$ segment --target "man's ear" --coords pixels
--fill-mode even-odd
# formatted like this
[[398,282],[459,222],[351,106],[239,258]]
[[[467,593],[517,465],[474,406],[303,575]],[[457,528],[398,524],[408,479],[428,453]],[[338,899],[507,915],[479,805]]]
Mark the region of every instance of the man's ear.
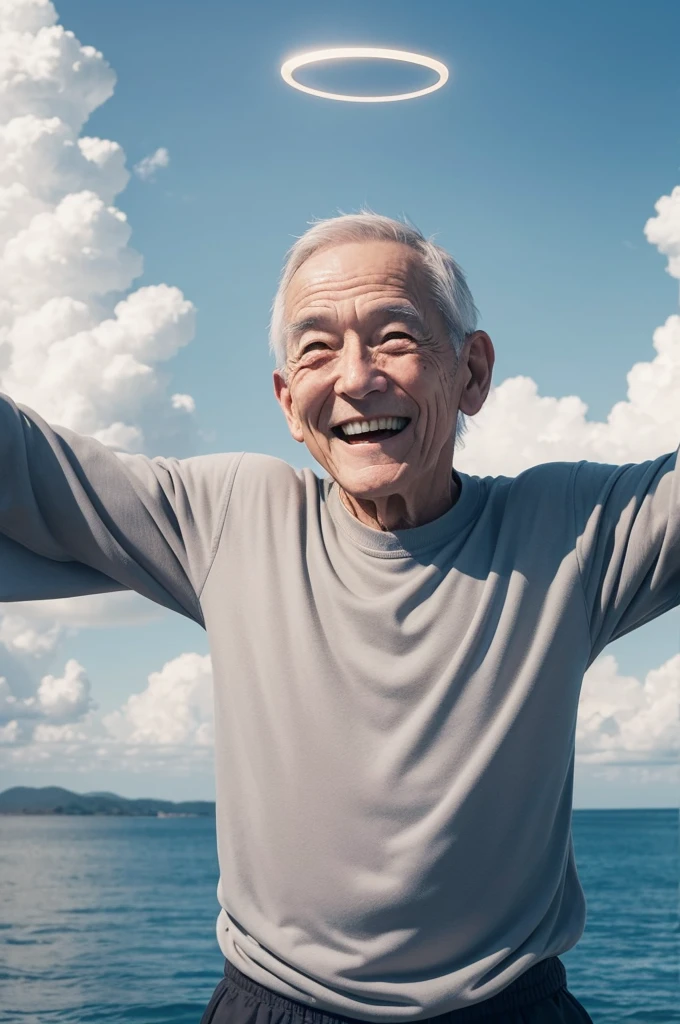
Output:
[[469,373],[468,379],[461,393],[458,410],[466,415],[472,416],[479,412],[487,398],[491,386],[492,372],[495,360],[495,351],[489,335],[483,331],[476,331],[469,338],[465,347],[467,349],[466,362]]
[[282,409],[292,436],[297,442],[303,442],[304,438],[300,422],[297,416],[289,387],[281,373],[277,369],[273,373],[273,381],[275,396]]

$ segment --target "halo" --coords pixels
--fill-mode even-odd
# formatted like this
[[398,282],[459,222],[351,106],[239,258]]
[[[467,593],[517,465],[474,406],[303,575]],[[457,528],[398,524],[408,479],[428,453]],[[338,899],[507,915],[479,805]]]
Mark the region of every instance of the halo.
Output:
[[[285,82],[294,88],[312,95],[328,99],[352,102],[390,102],[416,98],[433,92],[443,87],[449,76],[448,68],[441,62],[427,56],[400,50],[372,47],[340,47],[307,52],[297,55],[284,62],[281,68],[281,74]],[[419,65],[433,70],[439,75],[439,79],[435,84],[413,92],[383,96],[364,96],[346,95],[318,90],[301,84],[294,79],[293,72],[299,68],[309,64],[328,60],[353,58],[373,58],[400,61]]]

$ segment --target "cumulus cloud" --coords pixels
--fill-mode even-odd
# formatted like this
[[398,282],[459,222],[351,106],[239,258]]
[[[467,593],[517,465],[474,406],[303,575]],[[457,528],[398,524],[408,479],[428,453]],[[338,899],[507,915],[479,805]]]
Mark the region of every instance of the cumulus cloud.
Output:
[[584,677],[577,724],[576,743],[577,757],[584,763],[633,763],[655,761],[676,764],[680,750],[680,655],[674,656],[659,667],[648,672],[644,680],[621,675],[614,655],[604,654],[595,661]]
[[507,379],[493,389],[480,413],[469,421],[469,432],[455,462],[461,470],[478,475],[515,475],[536,464],[554,461],[575,461],[583,459],[615,464],[643,461],[675,450],[678,445],[678,396],[680,392],[680,316],[672,315],[654,333],[652,342],[657,355],[650,361],[636,363],[627,375],[627,399],[615,404],[604,422],[588,420],[586,403],[576,396],[555,397],[541,396],[536,383],[530,378],[522,376]]
[[[114,449],[190,455],[195,441],[193,397],[171,392],[167,363],[193,338],[195,309],[178,288],[162,283],[132,289],[143,268],[142,256],[130,246],[131,228],[125,214],[113,204],[130,179],[123,148],[115,141],[89,136],[81,131],[90,114],[113,94],[116,76],[99,51],[82,43],[58,22],[51,0],[2,0],[0,7],[0,391],[37,410],[46,420],[94,436]],[[130,612],[127,595],[115,594],[69,602],[48,602],[9,607],[0,621],[0,644],[13,655],[39,658],[53,651],[63,634],[61,626],[76,627],[147,620],[151,614],[139,599]],[[160,150],[148,160],[153,167],[167,163],[167,151]]]
[[179,409],[182,408],[189,412],[195,412],[195,402],[192,396],[187,394],[177,393],[172,396],[172,402],[173,408]]
[[131,592],[101,594],[82,597],[29,602],[0,603],[0,642],[10,654],[25,655],[39,658],[52,652],[66,633],[71,634],[82,628],[115,628],[125,626],[138,626],[161,619],[168,614],[166,610]]
[[[68,724],[82,719],[93,706],[90,694],[90,682],[83,667],[74,659],[69,659],[66,663],[63,674],[59,676],[49,674],[42,677],[35,697],[19,698],[13,693],[4,677],[0,677],[0,724],[9,725],[14,721],[18,725],[10,730],[14,742],[20,738],[19,726],[23,719],[38,724],[46,722],[50,724]],[[26,739],[35,738],[32,732],[26,735]]]
[[64,674],[59,677],[47,674],[41,681],[37,695],[37,708],[48,719],[55,722],[70,722],[80,718],[91,708],[90,683],[85,674],[84,668],[74,659],[69,659],[66,664]]
[[[169,614],[167,610],[134,593],[128,591],[112,594],[98,594],[65,599],[57,599],[29,602],[0,603],[0,613],[15,620],[15,625],[4,634],[8,637],[24,629],[33,629],[42,632],[55,625],[67,629],[116,627],[127,626],[156,621]],[[0,624],[0,642],[4,642],[2,628]]]
[[35,656],[41,656],[53,650],[61,634],[60,626],[53,621],[33,623],[28,619],[20,614],[11,613],[0,618],[0,642],[8,651],[18,654],[29,654]]
[[172,774],[181,774],[191,766],[208,768],[212,760],[213,734],[212,674],[210,656],[189,652],[168,661],[159,671],[150,674],[145,688],[131,695],[117,711],[97,717],[91,700],[89,683],[82,667],[75,661],[68,662],[62,677],[44,676],[35,697],[20,700],[13,696],[5,679],[0,678],[0,742],[4,747],[3,763],[15,766],[70,764],[84,770],[96,767],[128,768],[133,771],[148,766],[162,767]]
[[108,731],[121,742],[130,745],[175,746],[195,745],[201,747],[211,747],[213,740],[212,717],[212,673],[210,656],[193,653],[185,653],[165,664],[161,670],[150,675],[146,689],[140,693],[132,695],[120,710],[104,718],[103,722]]
[[[19,737],[20,728],[17,720],[12,720],[4,725],[0,725],[0,746],[10,745],[16,743]],[[2,699],[2,687],[4,680],[0,676],[0,702]]]
[[97,50],[90,46],[81,46],[73,33],[56,24],[57,16],[54,6],[49,0],[3,0],[0,10],[0,122],[6,123],[30,111],[39,117],[56,116],[65,123],[78,130],[93,111],[112,95],[116,77]]
[[[652,359],[636,363],[627,374],[627,397],[612,407],[605,421],[588,420],[588,405],[575,395],[561,397],[541,396],[535,380],[525,376],[510,377],[493,389],[480,413],[468,421],[469,431],[456,458],[460,470],[479,475],[515,475],[534,465],[551,461],[577,461],[583,459],[615,464],[644,461],[675,450],[678,445],[678,413],[680,389],[680,316],[673,314],[653,333],[652,344],[656,354]],[[655,205],[657,215],[648,220],[644,228],[645,237],[668,258],[667,272],[680,280],[680,186],[675,186],[670,196],[662,196]]]
[[167,148],[161,147],[151,154],[145,157],[134,166],[134,170],[138,177],[146,181],[154,179],[157,171],[168,166],[169,162],[169,154]]
[[648,220],[644,229],[647,240],[658,248],[660,252],[668,257],[667,273],[680,280],[680,186],[676,186],[672,191],[670,196],[662,196],[655,205],[657,216]]
[[[77,690],[85,704],[75,698],[64,704],[67,721],[80,720],[89,705],[90,684],[78,662],[69,661],[63,677],[41,676],[39,669],[65,639],[83,628],[113,628],[127,626],[138,626],[161,619],[169,614],[166,610],[131,592],[91,595],[77,598],[28,602],[0,603],[0,643],[7,653],[0,671],[4,672],[0,686],[0,727],[6,735],[2,741],[25,745],[35,742],[61,743],[67,732],[37,730],[36,723],[44,716],[54,721],[56,707],[54,695],[60,687],[73,695]],[[20,726],[1,725],[8,718],[20,720]],[[81,741],[89,743],[91,736],[81,731]],[[75,734],[71,731],[69,742],[73,743]]]
[[[143,268],[142,257],[130,246],[131,226],[113,201],[129,181],[123,149],[115,142],[79,134],[89,115],[112,95],[116,77],[102,55],[59,25],[53,4],[36,0],[4,0],[0,20],[0,390],[39,411],[47,420],[96,437],[115,448],[158,453],[159,445],[172,442],[174,454],[188,454],[194,439],[191,395],[179,401],[168,391],[169,377],[163,366],[194,336],[194,307],[177,288],[162,283],[129,291]],[[168,162],[167,150],[161,149],[141,162],[147,174]]]

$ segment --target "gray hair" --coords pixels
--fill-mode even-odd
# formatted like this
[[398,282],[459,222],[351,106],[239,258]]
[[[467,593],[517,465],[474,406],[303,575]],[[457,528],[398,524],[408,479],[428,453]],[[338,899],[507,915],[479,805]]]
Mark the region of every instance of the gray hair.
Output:
[[[395,241],[407,245],[417,253],[429,293],[445,324],[456,354],[460,352],[466,338],[476,330],[478,313],[462,270],[447,251],[427,238],[413,225],[362,209],[358,214],[342,214],[332,218],[315,220],[304,234],[299,237],[287,253],[277,292],[272,307],[269,334],[270,350],[276,361],[276,369],[286,378],[287,352],[285,326],[285,301],[288,288],[294,275],[306,260],[323,249],[349,242],[378,241]],[[459,412],[455,436],[458,441],[467,429],[466,417]]]

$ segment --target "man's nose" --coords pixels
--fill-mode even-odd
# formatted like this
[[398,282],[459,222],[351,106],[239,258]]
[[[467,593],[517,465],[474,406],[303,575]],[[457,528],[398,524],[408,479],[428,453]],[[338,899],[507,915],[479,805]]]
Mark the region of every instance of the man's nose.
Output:
[[376,366],[373,350],[368,346],[355,339],[350,341],[345,341],[340,356],[338,366],[338,376],[336,382],[336,391],[355,398],[360,398],[373,391],[384,391],[386,387],[386,381],[383,372]]

